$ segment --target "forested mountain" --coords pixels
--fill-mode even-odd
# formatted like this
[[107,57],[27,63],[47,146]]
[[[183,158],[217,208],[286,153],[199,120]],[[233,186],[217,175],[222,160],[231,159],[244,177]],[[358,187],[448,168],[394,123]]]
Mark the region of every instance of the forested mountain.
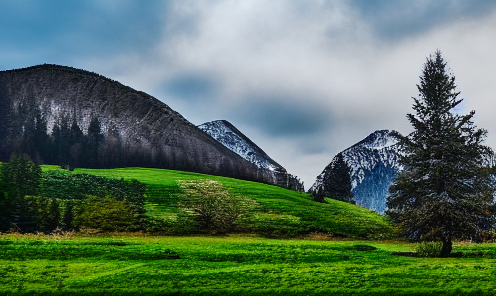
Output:
[[198,126],[202,130],[229,149],[254,164],[261,169],[271,172],[272,179],[270,183],[293,190],[304,191],[303,183],[295,176],[288,173],[286,169],[272,159],[259,147],[254,143],[233,125],[229,122],[225,120],[218,120],[216,121],[208,122]]
[[37,163],[56,164],[64,166],[100,168],[135,166],[176,169],[231,177],[268,183],[273,183],[270,170],[261,169],[228,149],[192,124],[164,103],[149,95],[92,72],[61,66],[46,64],[27,68],[0,72],[0,161],[8,161],[12,154],[26,154]]
[[[401,135],[395,131],[382,130],[372,133],[363,140],[339,153],[317,178],[316,182],[310,188],[309,192],[315,195],[321,194],[330,198],[335,195],[334,189],[328,184],[332,184],[329,179],[334,178],[338,174],[348,174],[351,185],[351,191],[353,198],[357,205],[371,209],[380,213],[384,212],[386,205],[386,199],[389,187],[393,181],[398,171],[402,168],[399,162],[399,149],[398,145]],[[348,171],[342,171],[342,167],[335,164],[339,164],[339,157],[341,157],[347,167]]]

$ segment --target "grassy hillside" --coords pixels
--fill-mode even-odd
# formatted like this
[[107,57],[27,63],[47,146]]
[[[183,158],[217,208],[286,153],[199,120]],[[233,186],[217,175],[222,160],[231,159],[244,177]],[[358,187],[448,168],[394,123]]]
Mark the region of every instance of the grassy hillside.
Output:
[[[74,173],[85,173],[115,178],[136,179],[148,185],[147,196],[149,203],[148,212],[152,215],[173,217],[177,212],[177,195],[182,191],[177,181],[184,180],[209,179],[220,182],[235,194],[245,196],[257,201],[259,205],[257,209],[257,217],[267,228],[268,232],[272,231],[277,232],[279,228],[295,228],[296,232],[311,232],[332,233],[332,235],[368,238],[379,238],[387,236],[393,233],[393,228],[383,216],[364,208],[333,200],[327,200],[328,204],[314,202],[309,194],[287,190],[275,186],[229,178],[177,171],[160,169],[138,168],[122,168],[120,169],[76,169]],[[45,170],[54,169],[54,167],[47,166]]]

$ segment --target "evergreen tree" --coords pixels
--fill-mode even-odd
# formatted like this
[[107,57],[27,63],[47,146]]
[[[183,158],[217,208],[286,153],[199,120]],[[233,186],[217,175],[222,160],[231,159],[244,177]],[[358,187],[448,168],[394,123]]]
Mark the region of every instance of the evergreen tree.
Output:
[[74,211],[74,201],[70,200],[66,200],[68,201],[65,201],[65,208],[62,223],[62,229],[66,231],[69,231],[73,229],[73,225]]
[[349,167],[345,162],[342,153],[340,153],[336,156],[336,160],[333,168],[330,172],[324,183],[326,188],[328,192],[328,197],[334,199],[354,204],[352,190],[351,180],[349,172]]
[[41,111],[38,110],[35,116],[34,140],[34,146],[37,151],[36,155],[32,155],[32,157],[36,157],[38,163],[45,162],[48,160],[50,152],[49,149],[50,139],[47,130],[47,123],[46,119],[42,116]]
[[439,50],[434,55],[427,58],[418,87],[420,98],[414,98],[413,108],[416,113],[406,115],[415,130],[401,142],[406,155],[401,160],[405,169],[398,174],[396,181],[390,188],[390,195],[387,201],[388,213],[395,221],[401,223],[408,238],[414,241],[441,241],[443,245],[440,256],[450,256],[453,240],[477,237],[492,220],[489,218],[493,201],[493,184],[487,163],[492,154],[491,150],[481,144],[487,135],[485,130],[476,128],[472,121],[474,110],[467,115],[456,114],[453,109],[462,102],[456,91],[455,77],[446,71],[446,65]]
[[42,172],[40,166],[33,163],[28,156],[14,156],[9,163],[4,163],[1,168],[1,177],[2,175],[1,186],[0,203],[2,203],[1,215],[4,215],[1,226],[4,231],[12,225],[16,225],[24,231],[23,227],[31,227],[31,217],[29,217],[28,205],[24,197],[27,195],[37,195],[40,186],[41,174]]
[[344,160],[342,153],[338,153],[331,164],[325,169],[328,171],[324,178],[322,186],[317,190],[319,191],[313,193],[314,200],[320,202],[325,202],[324,197],[326,197],[354,204],[353,195],[352,190],[351,179],[348,166]]
[[49,154],[50,163],[55,164],[59,163],[58,160],[59,147],[62,139],[61,138],[61,131],[60,127],[58,123],[55,123],[52,129],[51,138],[51,148]]
[[92,168],[98,168],[99,166],[98,159],[99,161],[99,149],[100,145],[103,141],[103,135],[101,132],[101,127],[100,122],[96,116],[91,121],[88,127],[87,142],[85,146],[86,150],[87,161],[88,161],[87,165]]
[[74,118],[70,129],[69,144],[69,148],[70,158],[69,165],[73,168],[80,165],[80,158],[81,160],[84,138],[84,136],[82,131],[78,125],[75,118]]

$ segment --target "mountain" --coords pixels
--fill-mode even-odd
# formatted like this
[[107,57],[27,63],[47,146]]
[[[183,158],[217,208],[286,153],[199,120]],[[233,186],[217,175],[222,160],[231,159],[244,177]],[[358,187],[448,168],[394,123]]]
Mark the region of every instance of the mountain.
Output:
[[304,189],[303,184],[297,177],[287,173],[286,169],[272,159],[260,148],[228,121],[224,120],[218,120],[216,121],[208,122],[198,126],[199,129],[201,129],[230,150],[234,152],[252,163],[262,170],[271,172],[271,183],[279,186],[298,191],[303,191]]
[[138,91],[95,73],[69,67],[45,64],[28,68],[4,71],[0,71],[0,161],[8,161],[11,154],[27,153],[35,162],[75,167],[86,167],[101,168],[138,166],[174,169],[225,176],[274,184],[271,172],[260,168],[236,154],[188,121],[168,106],[155,98],[143,92]]
[[[398,172],[402,167],[399,162],[399,150],[398,143],[402,136],[397,131],[380,130],[371,134],[361,141],[340,153],[349,170],[353,199],[357,205],[362,206],[382,214],[385,211],[388,189]],[[328,177],[333,175],[336,168],[337,156],[331,162],[318,177],[316,181],[309,190],[310,193],[315,194],[321,191],[325,196],[329,196],[333,195],[325,185]]]

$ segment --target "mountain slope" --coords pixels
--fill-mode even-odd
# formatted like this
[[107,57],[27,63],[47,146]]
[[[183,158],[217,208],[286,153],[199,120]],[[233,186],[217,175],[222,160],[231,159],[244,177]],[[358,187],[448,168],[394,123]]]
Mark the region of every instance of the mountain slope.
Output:
[[339,236],[363,238],[373,238],[387,237],[393,235],[394,231],[390,223],[383,217],[374,212],[361,207],[339,201],[333,200],[326,204],[314,202],[310,195],[274,186],[235,179],[169,170],[144,168],[124,168],[120,169],[76,169],[74,173],[86,173],[114,178],[135,179],[147,184],[147,198],[150,203],[149,214],[158,217],[177,217],[177,194],[181,192],[179,184],[181,180],[214,180],[220,182],[234,194],[248,197],[256,201],[258,205],[255,211],[254,221],[264,233],[287,231],[291,233],[307,234],[315,232]]
[[271,182],[266,173],[220,144],[163,103],[151,96],[94,73],[63,66],[51,65],[41,65],[28,68],[0,72],[0,161],[6,161],[12,153],[28,153],[36,162],[76,166],[103,167],[141,166],[178,169],[266,182]]
[[197,127],[204,131],[227,148],[254,164],[259,168],[265,171],[268,171],[272,177],[272,183],[280,186],[286,188],[299,191],[304,191],[303,184],[298,178],[287,173],[286,169],[272,159],[259,147],[254,143],[233,125],[229,122],[225,120],[217,120],[200,125]]
[[[362,206],[380,213],[384,212],[386,205],[386,199],[389,187],[393,181],[398,171],[402,168],[399,162],[399,149],[398,145],[401,135],[395,131],[381,130],[373,133],[360,142],[341,152],[344,160],[349,169],[352,188],[353,198],[359,206]],[[329,189],[324,187],[324,180],[329,176],[334,168],[335,159],[330,163],[318,177],[316,181],[308,192],[315,193],[321,190],[326,196],[330,196]]]

